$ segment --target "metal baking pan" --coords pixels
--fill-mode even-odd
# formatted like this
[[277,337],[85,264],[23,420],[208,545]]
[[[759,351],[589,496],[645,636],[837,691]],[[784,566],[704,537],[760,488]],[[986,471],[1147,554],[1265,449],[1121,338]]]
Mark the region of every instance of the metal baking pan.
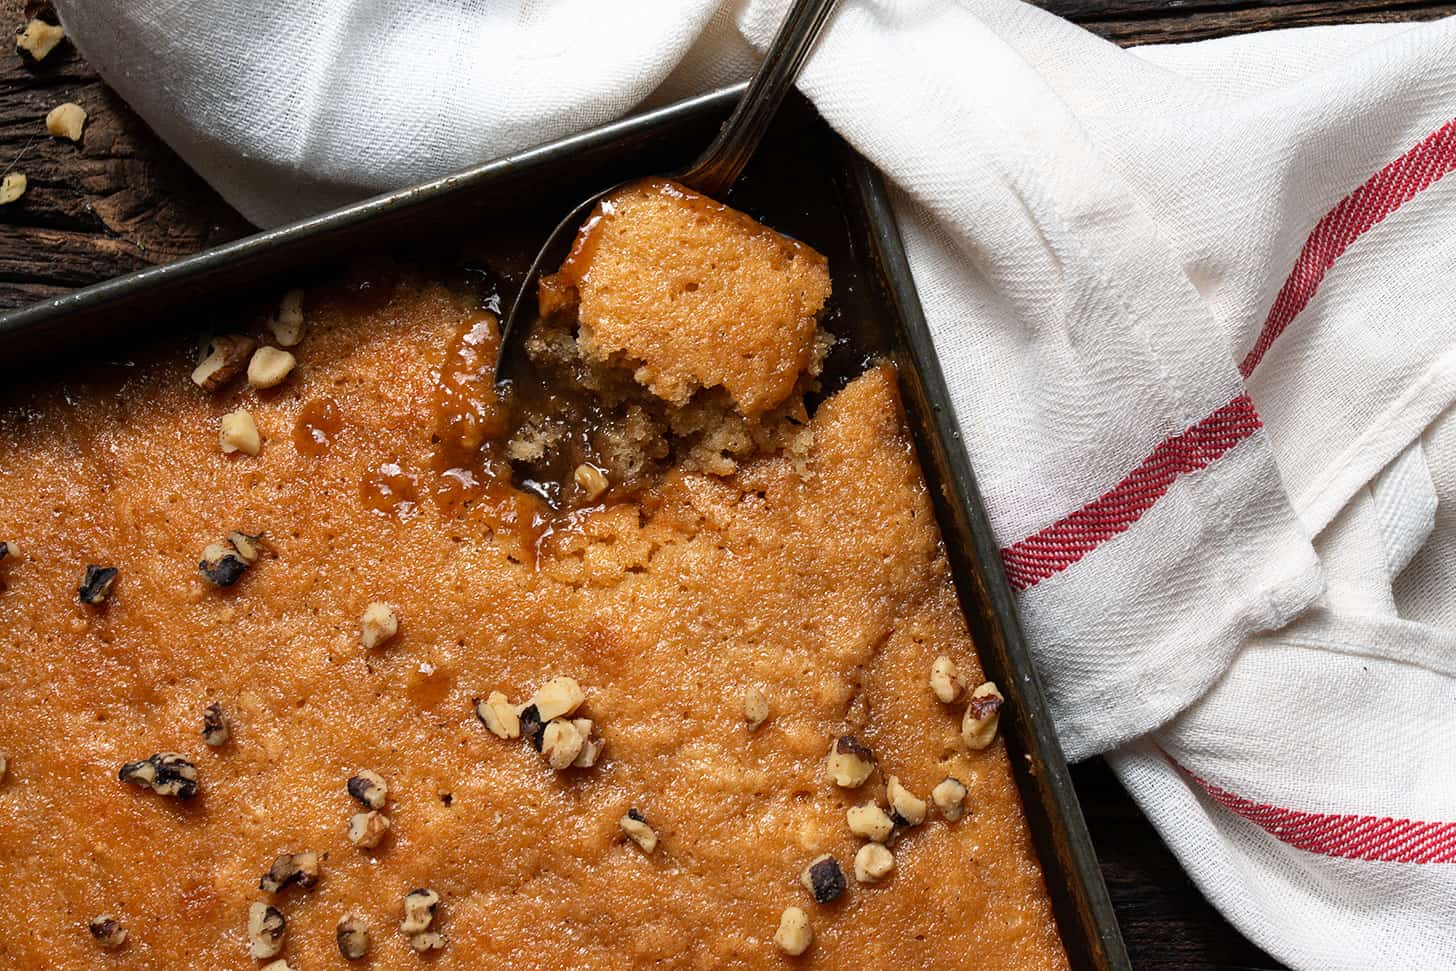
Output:
[[[1076,968],[1121,969],[1130,966],[1105,885],[1020,627],[881,177],[820,120],[806,101],[790,101],[729,202],[814,246],[830,258],[835,293],[826,316],[826,327],[840,338],[826,370],[829,391],[879,356],[896,363],[905,408],[949,556],[956,588],[985,668],[1009,699],[1001,720],[1014,772],[1068,954]],[[426,263],[447,259],[464,268],[483,261],[511,284],[562,211],[588,193],[634,175],[674,170],[704,146],[742,92],[736,86],[664,107],[426,184],[386,195],[217,248],[166,266],[148,269],[0,316],[0,372],[42,381],[53,363],[74,364],[80,351],[104,357],[140,338],[226,325],[201,308],[236,307],[278,292],[283,284],[333,272],[369,253]]]

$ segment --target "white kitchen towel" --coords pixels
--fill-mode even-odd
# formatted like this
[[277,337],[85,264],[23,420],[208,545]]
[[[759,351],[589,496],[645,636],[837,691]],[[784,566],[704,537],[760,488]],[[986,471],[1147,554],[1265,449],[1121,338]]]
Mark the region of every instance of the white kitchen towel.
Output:
[[[1455,728],[1456,436],[1435,423],[1456,397],[1456,205],[1456,23],[1318,28],[1127,52],[1016,0],[845,0],[800,84],[827,120],[890,177],[910,256],[996,534],[1070,756],[1109,752],[1115,768],[1209,897],[1254,940],[1297,968],[1456,967],[1456,795],[1446,741]],[[252,219],[271,225],[370,192],[431,177],[746,73],[783,13],[783,1],[640,0],[629,9],[590,1],[344,0],[317,3],[133,0],[62,0],[61,16],[84,55],[180,153]]]

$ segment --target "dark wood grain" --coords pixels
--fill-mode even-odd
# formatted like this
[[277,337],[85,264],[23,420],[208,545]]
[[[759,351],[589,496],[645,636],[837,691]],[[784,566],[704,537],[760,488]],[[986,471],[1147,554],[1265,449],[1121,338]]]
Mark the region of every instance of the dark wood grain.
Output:
[[[23,199],[0,208],[0,308],[17,306],[156,263],[164,263],[249,232],[252,228],[193,173],[89,70],[68,41],[35,66],[7,46],[0,51],[0,169],[25,172],[30,186]],[[44,116],[53,106],[70,100],[89,112],[84,135],[79,144],[52,137],[45,131]],[[0,22],[22,24],[22,0],[0,0]]]
[[[0,208],[0,309],[18,306],[152,264],[164,263],[249,232],[251,228],[190,170],[93,74],[67,42],[39,66],[30,66],[11,50],[0,50],[0,168],[26,172],[31,186],[23,201]],[[1096,760],[1075,768],[1074,777],[1136,967],[1140,969],[1275,969],[1281,966],[1231,928],[1205,900],[1103,763]],[[1043,5],[1122,45],[1185,41],[1266,29],[1331,23],[1430,19],[1456,12],[1456,3],[1331,0],[1327,2],[1227,3],[1196,0],[1045,0]],[[80,103],[90,115],[81,144],[52,139],[43,129],[46,111],[65,100]],[[38,0],[0,0],[0,22],[21,23],[23,7]]]

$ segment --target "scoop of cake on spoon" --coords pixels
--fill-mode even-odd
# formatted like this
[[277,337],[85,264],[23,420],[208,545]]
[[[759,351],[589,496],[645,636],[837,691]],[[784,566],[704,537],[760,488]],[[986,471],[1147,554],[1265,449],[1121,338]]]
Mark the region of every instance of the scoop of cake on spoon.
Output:
[[[837,0],[795,0],[736,108],[706,151],[688,169],[667,178],[709,199],[723,195],[742,172],[801,71]],[[526,336],[540,316],[536,295],[540,277],[564,261],[582,224],[600,203],[619,188],[619,184],[582,201],[561,220],[538,252],[504,321],[495,368],[497,384],[509,383],[527,364],[522,353]]]

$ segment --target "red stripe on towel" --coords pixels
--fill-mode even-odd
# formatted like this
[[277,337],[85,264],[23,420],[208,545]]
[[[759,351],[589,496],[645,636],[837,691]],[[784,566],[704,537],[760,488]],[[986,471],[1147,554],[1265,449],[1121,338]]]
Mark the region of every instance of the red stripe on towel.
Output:
[[1366,861],[1427,864],[1456,862],[1456,822],[1434,822],[1378,816],[1309,812],[1289,809],[1255,801],[1233,793],[1178,767],[1223,807],[1258,826],[1279,840],[1298,849],[1327,856]]
[[1275,301],[1256,342],[1239,367],[1242,375],[1248,378],[1271,345],[1315,295],[1327,271],[1355,240],[1409,200],[1456,167],[1456,119],[1452,120],[1382,169],[1337,204],[1313,229]]
[[1178,476],[1204,468],[1262,426],[1249,396],[1242,395],[1184,431],[1163,441],[1126,477],[1113,488],[1064,519],[1002,550],[1003,561],[1012,585],[1022,590],[1070,566],[1106,540],[1126,530],[1167,491]]
[[[1109,538],[1127,530],[1164,494],[1179,475],[1202,469],[1262,426],[1247,394],[1239,396],[1184,432],[1165,440],[1113,489],[1054,524],[1001,550],[1010,585],[1022,591],[1069,567]],[[1452,119],[1346,196],[1316,224],[1278,295],[1254,345],[1240,365],[1240,373],[1247,379],[1277,338],[1312,299],[1329,269],[1358,237],[1456,167],[1456,121]]]

